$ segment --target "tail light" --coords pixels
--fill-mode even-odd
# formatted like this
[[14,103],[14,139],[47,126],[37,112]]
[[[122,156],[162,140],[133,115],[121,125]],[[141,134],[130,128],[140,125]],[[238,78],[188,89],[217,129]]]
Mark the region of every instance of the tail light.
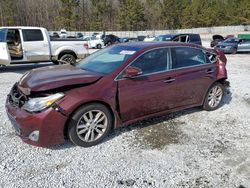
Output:
[[213,50],[217,53],[217,57],[219,61],[220,66],[221,65],[226,65],[227,61],[227,59],[224,53],[225,52],[223,52],[217,48],[216,48]]
[[89,47],[87,43],[84,43],[84,48],[89,49]]

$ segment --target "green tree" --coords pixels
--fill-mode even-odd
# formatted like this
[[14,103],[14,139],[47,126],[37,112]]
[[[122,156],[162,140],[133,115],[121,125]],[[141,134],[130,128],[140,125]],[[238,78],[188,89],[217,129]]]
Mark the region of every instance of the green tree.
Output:
[[143,30],[144,28],[145,21],[144,14],[144,8],[140,1],[138,0],[120,0],[120,8],[119,12],[118,21],[120,28],[120,29],[125,30]]
[[184,9],[188,4],[189,0],[177,0],[179,1],[173,0],[163,0],[161,12],[164,29],[176,29],[181,28],[182,24],[181,23],[181,16],[182,12]]
[[146,0],[144,3],[145,25],[146,29],[161,29],[162,26],[161,21],[161,0]]
[[76,25],[77,21],[79,18],[79,16],[75,10],[79,5],[79,0],[60,0],[61,4],[60,3],[59,14],[56,19],[56,24],[58,28],[64,28],[68,30],[74,30],[76,29]]
[[9,26],[14,25],[15,21],[14,17],[15,15],[15,0],[1,0],[0,9],[0,24],[3,26]]
[[239,0],[238,3],[239,1],[239,5],[237,11],[238,23],[241,24],[250,24],[250,1],[248,0]]
[[98,30],[107,30],[109,26],[108,22],[110,21],[106,18],[108,18],[109,14],[112,10],[111,1],[105,0],[91,0],[92,14],[92,18],[90,26],[90,29],[93,30],[97,31]]

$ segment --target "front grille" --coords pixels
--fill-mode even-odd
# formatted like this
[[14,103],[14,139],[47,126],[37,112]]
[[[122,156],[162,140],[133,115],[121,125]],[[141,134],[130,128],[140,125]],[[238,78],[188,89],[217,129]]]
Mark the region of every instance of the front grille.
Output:
[[22,107],[27,100],[27,96],[22,93],[18,88],[17,86],[18,84],[16,83],[12,88],[9,95],[8,94],[8,99],[9,103],[13,105],[18,107]]

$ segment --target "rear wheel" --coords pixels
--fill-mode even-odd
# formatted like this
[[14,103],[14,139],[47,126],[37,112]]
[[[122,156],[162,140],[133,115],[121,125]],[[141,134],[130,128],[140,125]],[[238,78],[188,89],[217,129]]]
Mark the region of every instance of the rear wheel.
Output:
[[206,95],[205,101],[204,101],[203,105],[203,109],[207,110],[208,111],[216,110],[220,105],[222,101],[224,94],[224,87],[223,85],[219,83],[216,83],[212,85],[208,91]]
[[68,131],[69,139],[76,145],[84,147],[90,147],[96,145],[102,141],[108,134],[109,133],[113,123],[112,116],[109,110],[104,105],[95,103],[96,104],[91,104],[83,106],[75,112],[70,121],[69,120]]
[[96,48],[99,49],[103,48],[102,47],[102,45],[101,44],[97,44]]
[[59,60],[59,63],[62,64],[75,64],[76,62],[76,58],[71,54],[65,54],[61,56]]

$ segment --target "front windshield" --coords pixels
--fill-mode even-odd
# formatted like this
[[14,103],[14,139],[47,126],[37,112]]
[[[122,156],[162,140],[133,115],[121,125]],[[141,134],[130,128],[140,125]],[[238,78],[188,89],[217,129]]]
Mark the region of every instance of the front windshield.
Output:
[[134,47],[129,46],[125,46],[118,45],[110,47],[101,50],[93,54],[79,62],[76,66],[79,68],[86,70],[103,74],[108,74],[114,71],[115,70],[134,54],[135,54],[138,49]]
[[157,37],[153,40],[156,41],[171,41],[172,37],[171,39],[171,36],[167,36],[161,35]]
[[7,29],[0,29],[0,42],[4,42],[5,40],[6,33]]

